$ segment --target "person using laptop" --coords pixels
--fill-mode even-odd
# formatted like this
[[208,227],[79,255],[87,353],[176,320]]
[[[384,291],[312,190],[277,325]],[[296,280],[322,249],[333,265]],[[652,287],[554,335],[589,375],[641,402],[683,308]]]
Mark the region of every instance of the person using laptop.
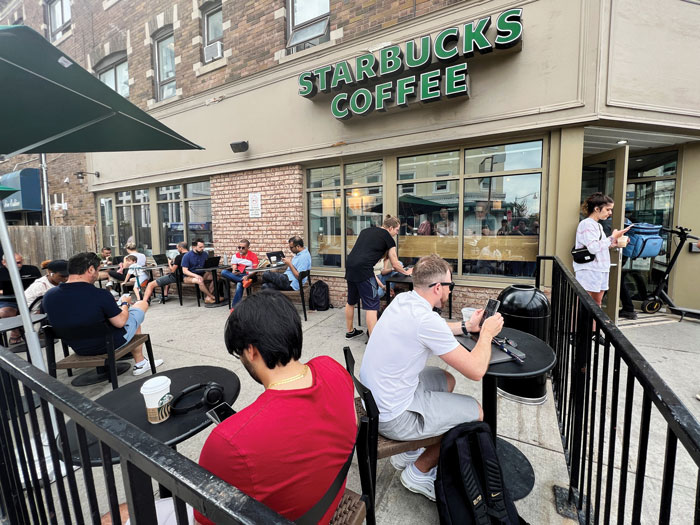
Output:
[[210,272],[206,272],[196,273],[203,269],[208,258],[207,254],[204,250],[204,241],[201,239],[195,239],[192,244],[192,249],[184,255],[181,261],[184,278],[184,282],[190,284],[197,284],[199,288],[205,296],[204,302],[207,304],[215,304],[215,299],[213,292],[213,284],[212,277]]
[[[413,270],[414,291],[398,294],[384,311],[369,339],[360,370],[360,381],[371,390],[379,409],[379,433],[388,438],[396,440],[418,440],[443,434],[461,423],[483,419],[483,412],[478,402],[470,396],[453,393],[455,377],[441,368],[425,366],[429,357],[437,356],[470,380],[479,381],[487,371],[491,356],[491,339],[500,333],[503,326],[503,317],[497,313],[485,320],[479,329],[483,309],[477,310],[467,322],[448,323],[433,309],[444,307],[454,286],[450,265],[436,254],[420,258]],[[439,443],[423,449],[394,456],[390,460],[395,469],[402,470],[401,481],[406,488],[435,501],[434,483],[440,447]],[[480,332],[475,348],[470,352],[455,339],[456,334]]]
[[[262,274],[263,288],[271,288],[284,291],[289,290],[299,290],[299,274],[311,268],[311,257],[309,251],[305,248],[303,239],[299,236],[295,235],[288,240],[290,251],[294,254],[293,257],[285,257],[281,260],[287,267],[283,274],[273,271],[267,271]],[[243,280],[243,287],[247,288],[253,283],[249,277]],[[306,277],[302,284],[306,283],[309,277]]]
[[180,266],[183,258],[186,253],[188,253],[187,247],[187,243],[183,241],[178,243],[176,247],[178,254],[172,262],[166,258],[170,273],[163,276],[149,283],[144,294],[143,301],[149,301],[157,286],[163,288],[163,294],[160,302],[164,303],[168,301],[169,284],[177,284],[177,270]]
[[236,289],[234,297],[232,301],[232,308],[242,299],[243,291],[243,281],[248,274],[249,270],[257,268],[259,262],[258,257],[254,252],[250,251],[250,241],[247,239],[241,239],[238,244],[238,252],[231,256],[231,260],[232,270],[222,270],[221,275],[225,278],[236,283]]

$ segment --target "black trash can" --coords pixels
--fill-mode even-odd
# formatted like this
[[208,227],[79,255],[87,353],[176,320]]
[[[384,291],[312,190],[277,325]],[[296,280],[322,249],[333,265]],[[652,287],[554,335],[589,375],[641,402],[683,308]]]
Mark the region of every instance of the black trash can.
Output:
[[[533,335],[548,343],[548,330],[551,312],[550,304],[546,296],[534,286],[517,284],[507,287],[499,294],[498,299],[501,303],[499,310],[504,319],[504,326],[522,331]],[[546,384],[546,373],[539,376],[523,379],[503,378],[498,378],[498,393],[508,399],[526,404],[541,404],[545,402],[547,397]]]

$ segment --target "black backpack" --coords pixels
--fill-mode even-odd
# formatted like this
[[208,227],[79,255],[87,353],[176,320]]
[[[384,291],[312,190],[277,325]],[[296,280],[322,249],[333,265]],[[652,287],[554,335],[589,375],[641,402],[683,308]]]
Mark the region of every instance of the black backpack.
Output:
[[442,439],[435,487],[436,501],[441,525],[490,525],[495,524],[514,525],[527,524],[519,516],[514,504],[504,486],[503,477],[489,426],[483,422],[472,422],[459,425],[446,433]]
[[311,286],[309,300],[309,310],[326,311],[331,307],[329,297],[329,287],[323,280],[316,280]]

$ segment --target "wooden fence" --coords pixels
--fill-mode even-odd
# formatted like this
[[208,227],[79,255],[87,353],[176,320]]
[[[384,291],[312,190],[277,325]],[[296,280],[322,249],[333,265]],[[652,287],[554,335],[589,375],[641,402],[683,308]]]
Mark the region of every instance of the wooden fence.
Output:
[[22,254],[25,263],[39,266],[42,261],[49,259],[67,259],[77,253],[85,251],[96,251],[97,244],[95,226],[8,226],[9,234],[15,252]]

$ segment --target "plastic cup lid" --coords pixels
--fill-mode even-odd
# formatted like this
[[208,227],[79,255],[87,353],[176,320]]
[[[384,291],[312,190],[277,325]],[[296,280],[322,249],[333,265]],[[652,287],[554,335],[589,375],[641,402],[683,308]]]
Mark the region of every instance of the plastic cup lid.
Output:
[[157,392],[164,389],[169,389],[171,381],[167,376],[160,376],[155,378],[150,379],[144,382],[140,390],[140,394],[149,394]]

